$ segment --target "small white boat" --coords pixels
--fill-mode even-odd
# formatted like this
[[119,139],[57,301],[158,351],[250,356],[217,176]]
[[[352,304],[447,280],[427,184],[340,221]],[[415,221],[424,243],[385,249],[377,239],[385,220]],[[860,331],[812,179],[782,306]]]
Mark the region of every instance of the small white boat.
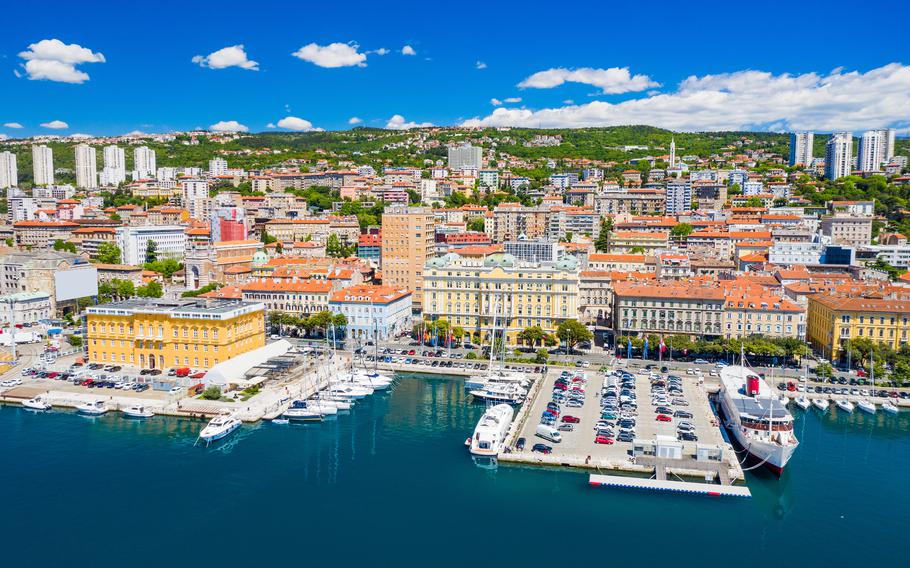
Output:
[[813,398],[812,401],[813,406],[817,409],[822,412],[826,412],[829,408],[829,402],[827,399],[819,398]]
[[887,413],[894,414],[898,414],[899,410],[897,406],[893,404],[889,399],[882,404],[882,410]]
[[499,403],[505,403],[514,404],[522,402],[526,393],[522,388],[509,385],[504,385],[500,386],[488,385],[487,387],[469,391],[470,394],[477,399]]
[[95,401],[81,404],[76,407],[77,412],[87,415],[96,416],[105,414],[108,410],[103,400],[97,400]]
[[211,442],[226,437],[240,427],[242,423],[233,413],[225,412],[214,417],[200,433],[199,438],[207,442]]
[[790,398],[784,395],[781,395],[779,400],[782,405],[786,406],[790,403]]
[[289,424],[289,420],[287,418],[279,417],[280,418],[275,418],[271,420],[271,423],[279,425],[285,425]]
[[333,405],[337,409],[342,411],[349,410],[354,406],[354,402],[352,400],[341,397],[330,396],[324,396],[324,394],[320,394],[319,397],[320,402]]
[[331,387],[330,392],[333,396],[337,396],[349,399],[358,400],[370,395],[373,394],[373,389],[364,387],[359,385],[346,384],[342,385],[340,384]]
[[851,413],[853,412],[855,408],[854,404],[850,401],[845,399],[839,399],[834,402],[838,408],[846,412]]
[[875,414],[877,410],[875,404],[868,400],[860,400],[856,406],[862,411],[871,414]]
[[143,404],[135,403],[123,408],[121,411],[125,417],[136,418],[148,418],[154,416],[154,412]]
[[52,408],[51,404],[49,403],[43,395],[39,395],[31,399],[26,400],[22,402],[22,406],[28,409],[40,411],[46,411]]
[[808,409],[811,403],[805,396],[800,396],[795,399],[795,403],[798,407],[804,411]]
[[325,416],[336,415],[338,411],[338,408],[326,401],[323,401],[316,399],[305,401],[305,407],[314,410]]

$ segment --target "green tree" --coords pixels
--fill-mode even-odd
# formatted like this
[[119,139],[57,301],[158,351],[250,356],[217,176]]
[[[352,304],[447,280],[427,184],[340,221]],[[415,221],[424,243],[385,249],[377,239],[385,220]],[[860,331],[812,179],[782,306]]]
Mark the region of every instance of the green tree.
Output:
[[599,234],[594,244],[596,252],[609,253],[610,248],[610,244],[613,228],[613,221],[611,217],[605,217],[601,219]]
[[821,377],[830,378],[833,374],[833,370],[830,364],[826,363],[821,363],[817,365],[815,370],[817,375]]
[[521,331],[516,337],[530,347],[540,344],[545,341],[548,335],[540,326],[530,326]]
[[485,221],[483,217],[477,216],[470,219],[466,224],[467,230],[477,232],[484,232],[485,228]]
[[83,346],[83,338],[79,335],[69,335],[67,338],[68,343],[73,347],[78,348]]
[[264,226],[261,232],[261,241],[265,244],[270,244],[275,242],[279,239],[268,234],[267,230]]
[[536,352],[535,357],[535,363],[540,364],[546,364],[550,355],[546,349],[541,348]]
[[157,245],[155,241],[150,238],[147,242],[145,253],[145,262],[147,264],[156,262],[158,258],[157,251]]
[[686,223],[679,223],[671,228],[671,236],[675,237],[679,239],[683,240],[689,236],[694,230],[693,225]]
[[118,246],[111,242],[103,242],[98,246],[97,253],[97,259],[99,263],[106,264],[121,264],[121,252]]
[[559,339],[565,343],[568,350],[571,351],[580,341],[589,341],[593,338],[593,334],[586,326],[574,319],[568,319],[560,322],[557,328],[556,334]]
[[162,275],[167,279],[170,280],[174,274],[183,268],[183,265],[173,258],[167,258],[167,259],[150,262],[147,262],[144,266],[145,269],[153,271]]
[[634,246],[629,249],[629,254],[643,254],[646,252],[645,251],[644,247],[640,246]]
[[205,389],[200,397],[205,400],[220,400],[222,393],[220,387],[216,386],[210,386]]
[[53,244],[53,249],[56,251],[64,251],[74,253],[78,252],[74,243],[66,242],[60,239],[56,239]]
[[333,258],[346,258],[354,254],[357,245],[344,245],[336,233],[329,234],[326,244],[326,256]]
[[147,284],[136,289],[136,295],[140,297],[157,298],[161,298],[163,295],[163,288],[161,284],[153,280]]
[[[218,282],[213,282],[194,290],[186,291],[181,294],[182,297],[190,298],[191,297],[197,297],[212,291],[216,290],[222,286],[222,284]],[[273,316],[279,315],[278,312],[270,312],[269,317],[271,322],[272,315]]]

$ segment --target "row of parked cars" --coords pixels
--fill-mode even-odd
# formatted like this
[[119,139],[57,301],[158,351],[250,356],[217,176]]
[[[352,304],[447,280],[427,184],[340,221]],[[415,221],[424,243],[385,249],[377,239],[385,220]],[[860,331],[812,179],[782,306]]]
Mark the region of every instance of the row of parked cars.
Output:
[[[89,388],[104,388],[142,392],[149,389],[149,385],[130,381],[114,375],[107,375],[99,372],[95,373],[88,372],[91,366],[84,370],[75,365],[67,371],[58,372],[41,370],[29,368],[23,370],[22,375],[70,382],[75,385],[79,385]],[[98,371],[109,368],[100,366],[93,370]],[[121,367],[109,366],[110,368],[119,370]]]
[[601,412],[599,420],[594,426],[595,434],[594,442],[598,444],[612,444],[616,441],[625,442],[633,442],[635,435],[638,415],[638,411],[635,376],[630,372],[623,370],[616,370],[606,374],[601,390]]
[[686,409],[689,405],[684,393],[681,377],[674,375],[667,375],[666,380],[657,374],[651,373],[650,377],[651,404],[656,416],[656,420],[660,422],[675,422],[676,427],[677,439],[681,441],[698,441],[695,424],[691,421],[694,417],[693,413]]
[[[547,404],[536,430],[536,435],[550,442],[559,443],[563,440],[561,432],[574,431],[576,425],[580,422],[580,418],[567,414],[563,414],[563,407],[570,409],[580,409],[585,405],[588,380],[584,373],[567,371],[561,373],[554,383],[551,399]],[[552,447],[543,443],[536,443],[531,450],[547,454],[552,452]]]

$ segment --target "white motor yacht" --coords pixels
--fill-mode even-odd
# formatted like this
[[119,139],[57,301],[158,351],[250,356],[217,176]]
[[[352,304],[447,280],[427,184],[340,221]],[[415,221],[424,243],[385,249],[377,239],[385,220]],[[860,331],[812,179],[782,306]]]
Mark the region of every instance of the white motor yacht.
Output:
[[819,398],[813,398],[812,401],[813,406],[817,409],[822,412],[826,412],[829,408],[829,402],[827,399]]
[[871,414],[875,414],[877,410],[876,405],[870,401],[865,399],[860,401],[855,405],[862,411]]
[[[324,416],[336,415],[338,411],[338,408],[329,402],[316,399],[310,399],[303,402],[306,408],[317,411]],[[295,401],[296,403],[301,401]]]
[[855,408],[854,404],[850,401],[845,399],[839,399],[834,402],[838,408],[846,412],[851,413],[853,412]]
[[897,406],[893,404],[890,400],[886,400],[882,405],[882,410],[887,413],[894,414],[898,414],[899,410]]
[[136,418],[146,418],[154,416],[154,412],[149,408],[143,404],[139,403],[134,403],[122,409],[121,411],[125,417]]
[[39,395],[33,398],[23,401],[22,404],[23,407],[28,409],[40,411],[46,411],[52,408],[51,404],[49,403],[43,395]]
[[106,413],[108,410],[103,400],[95,400],[97,401],[88,402],[78,405],[76,408],[78,412],[87,415],[98,416]]
[[488,456],[497,456],[502,448],[514,416],[514,409],[508,404],[498,404],[488,409],[479,421],[470,440],[470,452],[475,455]]
[[478,399],[494,402],[510,403],[511,404],[523,402],[526,391],[518,385],[498,384],[487,384],[485,387],[469,391],[471,395]]
[[345,381],[375,390],[387,390],[392,383],[392,379],[385,377],[376,373],[354,372],[347,377]]
[[207,442],[210,442],[224,438],[232,433],[241,426],[242,422],[233,413],[225,412],[214,417],[200,433],[199,438]]
[[807,397],[803,396],[800,396],[795,399],[795,403],[799,408],[803,410],[807,410],[811,404]]
[[373,389],[364,387],[356,384],[340,384],[332,386],[329,390],[332,395],[355,400],[362,399],[369,395],[373,394]]

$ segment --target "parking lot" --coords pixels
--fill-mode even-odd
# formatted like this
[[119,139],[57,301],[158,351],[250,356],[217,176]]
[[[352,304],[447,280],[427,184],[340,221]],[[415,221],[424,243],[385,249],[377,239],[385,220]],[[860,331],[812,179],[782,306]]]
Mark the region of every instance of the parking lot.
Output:
[[[543,444],[552,447],[553,457],[566,458],[571,462],[616,463],[628,460],[632,449],[632,440],[655,440],[659,435],[677,439],[681,438],[680,423],[688,422],[689,439],[680,439],[684,455],[693,455],[697,444],[722,445],[723,438],[715,416],[710,407],[707,393],[698,375],[668,368],[666,374],[655,368],[651,371],[644,369],[629,369],[625,384],[619,371],[611,382],[604,373],[593,371],[569,370],[568,385],[581,386],[581,382],[571,383],[571,376],[584,376],[584,403],[580,406],[569,406],[568,401],[559,402],[558,415],[550,425],[558,429],[562,440],[557,444],[535,434],[542,416],[553,401],[554,387],[562,372],[550,372],[535,399],[527,402],[532,407],[518,437],[524,439],[524,452],[530,452],[535,444]],[[674,387],[662,398],[652,401],[652,395],[661,389],[667,391],[670,376],[677,377],[678,391]],[[604,395],[617,403],[608,405],[613,410],[608,414],[602,414]],[[604,436],[596,443],[597,430]],[[658,421],[657,414],[663,414],[666,418]],[[569,431],[566,423],[574,423]],[[690,417],[678,413],[691,413]],[[618,402],[621,396],[625,404]]]

